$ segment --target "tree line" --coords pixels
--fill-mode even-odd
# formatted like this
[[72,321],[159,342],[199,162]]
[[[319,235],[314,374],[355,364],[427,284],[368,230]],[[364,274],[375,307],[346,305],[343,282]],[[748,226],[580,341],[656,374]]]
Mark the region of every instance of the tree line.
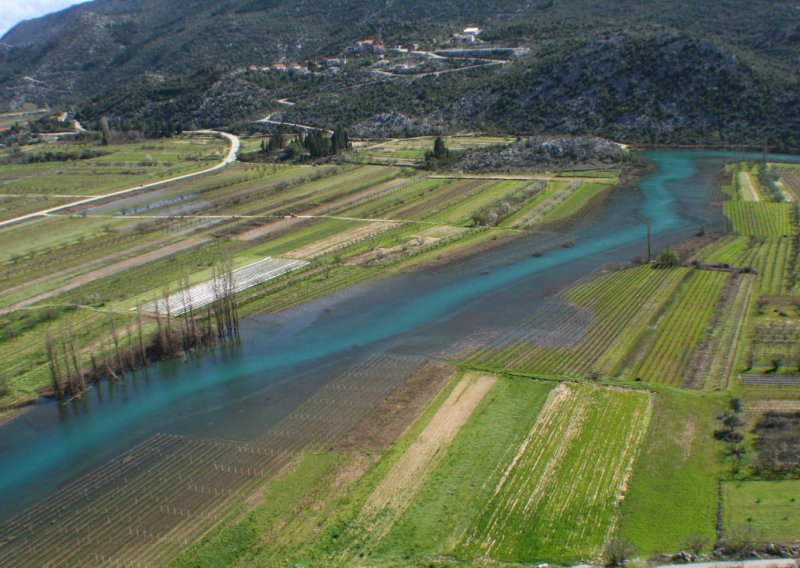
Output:
[[[235,292],[235,282],[231,261],[224,261],[213,268],[213,301],[202,311],[193,306],[188,276],[179,279],[177,291],[173,294],[167,286],[162,291],[162,297],[145,306],[137,305],[134,318],[125,315],[125,322],[120,322],[112,312],[108,312],[107,324],[111,345],[81,345],[72,321],[61,327],[57,335],[48,333],[45,338],[45,350],[51,377],[52,390],[58,400],[78,396],[88,389],[87,384],[106,378],[114,380],[125,374],[146,366],[155,361],[172,358],[193,349],[213,347],[222,341],[239,337],[239,312]],[[173,305],[177,301],[182,315],[173,315]],[[155,329],[147,333],[146,326],[155,323]],[[84,354],[88,351],[88,364]]]

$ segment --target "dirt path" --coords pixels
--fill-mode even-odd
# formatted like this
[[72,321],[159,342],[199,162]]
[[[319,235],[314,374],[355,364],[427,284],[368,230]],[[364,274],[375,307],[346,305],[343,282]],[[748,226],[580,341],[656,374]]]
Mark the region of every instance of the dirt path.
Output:
[[751,174],[744,172],[740,172],[738,175],[742,192],[742,196],[745,201],[751,201],[758,202],[761,200],[760,195],[755,186],[752,179]]
[[66,210],[75,207],[141,191],[166,184],[195,177],[216,171],[225,167],[236,161],[240,146],[240,141],[237,136],[223,132],[205,130],[188,132],[185,134],[194,134],[226,138],[230,144],[228,152],[222,162],[216,165],[197,172],[190,173],[167,179],[113,192],[108,194],[99,195],[77,201],[38,211],[0,222],[0,228]]
[[[260,123],[291,127],[296,128],[307,131],[313,131],[320,130],[329,134],[333,134],[333,131],[317,127],[282,121],[272,119],[273,114],[270,114],[256,122]],[[293,105],[296,103],[290,103]]]
[[[211,239],[200,237],[191,237],[180,242],[160,248],[141,255],[118,262],[73,278],[66,284],[55,289],[34,296],[23,301],[0,309],[0,315],[6,314],[79,287],[98,279],[103,278],[127,269],[137,267],[141,265],[208,242]],[[53,278],[52,274],[48,278]]]
[[391,520],[395,519],[406,509],[429,476],[438,462],[443,458],[448,448],[459,431],[470,417],[475,409],[496,382],[496,378],[473,373],[467,375],[460,381],[429,423],[372,493],[366,502],[362,511],[362,519],[374,528],[370,520],[379,516],[382,522],[389,521],[384,528],[384,534],[391,526]]

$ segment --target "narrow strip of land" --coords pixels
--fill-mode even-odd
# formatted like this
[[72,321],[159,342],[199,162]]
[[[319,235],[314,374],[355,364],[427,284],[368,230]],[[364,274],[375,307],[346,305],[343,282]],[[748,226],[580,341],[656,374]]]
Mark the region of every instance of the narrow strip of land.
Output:
[[231,143],[228,152],[222,161],[216,165],[197,172],[182,175],[110,193],[87,198],[50,208],[38,211],[0,222],[0,228],[14,224],[38,218],[79,206],[141,191],[166,184],[188,179],[216,171],[225,167],[236,161],[241,144],[239,138],[233,134],[217,131],[204,130],[187,132],[187,134],[194,134],[226,138]]

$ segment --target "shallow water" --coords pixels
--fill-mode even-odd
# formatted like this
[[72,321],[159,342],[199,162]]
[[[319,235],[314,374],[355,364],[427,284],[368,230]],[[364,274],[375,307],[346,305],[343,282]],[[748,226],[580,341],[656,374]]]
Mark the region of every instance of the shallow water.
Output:
[[[689,237],[702,226],[717,231],[724,225],[719,207],[708,205],[713,183],[721,165],[729,159],[760,159],[760,155],[692,151],[655,151],[644,154],[659,168],[635,187],[615,190],[596,214],[577,222],[567,234],[536,234],[471,257],[376,284],[365,284],[278,314],[249,318],[242,327],[242,343],[179,362],[156,364],[137,377],[97,386],[84,397],[65,406],[43,401],[17,419],[0,427],[0,520],[48,494],[87,469],[111,459],[156,432],[248,441],[258,437],[349,366],[372,355],[389,352],[439,357],[458,348],[464,340],[519,323],[555,291],[607,264],[625,262],[646,254],[645,217],[652,216],[656,250]],[[545,251],[542,257],[532,257],[533,251]],[[567,241],[575,241],[571,248],[561,246]]]

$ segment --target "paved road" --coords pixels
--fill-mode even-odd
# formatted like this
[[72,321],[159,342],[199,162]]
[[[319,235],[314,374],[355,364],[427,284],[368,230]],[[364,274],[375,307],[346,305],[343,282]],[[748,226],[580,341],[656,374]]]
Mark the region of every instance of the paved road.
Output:
[[240,146],[240,141],[237,136],[223,132],[209,130],[190,131],[185,134],[194,134],[221,137],[227,139],[230,144],[229,150],[222,162],[204,170],[183,175],[106,194],[94,196],[54,207],[38,211],[0,222],[0,228],[45,216],[79,206],[111,198],[130,194],[166,184],[191,178],[213,172],[223,168],[236,161]]

